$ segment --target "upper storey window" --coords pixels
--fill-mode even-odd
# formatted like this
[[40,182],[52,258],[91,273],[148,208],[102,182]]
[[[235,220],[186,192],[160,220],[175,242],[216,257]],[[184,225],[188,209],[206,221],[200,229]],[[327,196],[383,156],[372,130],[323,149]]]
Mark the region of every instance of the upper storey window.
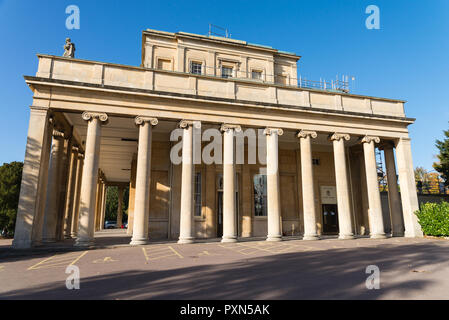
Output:
[[190,67],[190,73],[195,74],[202,74],[202,64],[198,62],[191,62]]
[[233,75],[233,68],[231,67],[222,66],[221,71],[222,78],[231,78]]
[[254,70],[252,70],[251,74],[251,78],[257,80],[262,80],[262,71]]
[[167,59],[158,59],[157,62],[157,68],[161,70],[172,70],[171,64],[171,60]]
[[276,82],[279,84],[283,85],[287,85],[287,76],[285,75],[276,75]]

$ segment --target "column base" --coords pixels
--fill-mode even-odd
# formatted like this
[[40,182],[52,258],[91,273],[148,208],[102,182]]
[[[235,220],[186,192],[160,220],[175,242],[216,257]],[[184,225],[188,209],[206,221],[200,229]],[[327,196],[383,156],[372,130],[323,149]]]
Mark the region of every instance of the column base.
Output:
[[18,240],[14,239],[12,243],[12,247],[15,249],[28,249],[32,247],[32,241],[28,240]]
[[273,242],[278,242],[283,240],[281,235],[268,235],[266,241]]
[[233,243],[237,242],[237,238],[235,237],[223,237],[221,241],[223,243]]
[[140,238],[138,239],[131,239],[130,245],[145,245],[149,243],[149,239],[144,238]]
[[196,238],[190,237],[186,238],[179,238],[178,242],[176,243],[181,244],[189,244],[194,243],[195,239]]
[[89,247],[94,245],[94,241],[91,239],[77,239],[74,245],[76,247]]
[[77,237],[77,233],[71,233],[71,236],[70,234],[71,238],[76,239]]
[[370,237],[372,239],[385,239],[388,237],[384,234],[371,234]]
[[320,237],[317,235],[304,235],[302,240],[311,241],[320,240]]
[[404,236],[404,237],[411,238],[419,238],[423,237],[423,233],[422,232],[418,233],[410,232],[405,231]]
[[44,244],[53,243],[57,242],[56,238],[52,238],[50,239],[42,239],[41,243]]
[[396,232],[398,233],[393,232],[392,235],[392,237],[404,237],[404,233],[402,232]]
[[341,234],[342,235],[339,235],[338,239],[343,240],[348,240],[355,239],[354,235],[350,234],[349,235],[345,235]]

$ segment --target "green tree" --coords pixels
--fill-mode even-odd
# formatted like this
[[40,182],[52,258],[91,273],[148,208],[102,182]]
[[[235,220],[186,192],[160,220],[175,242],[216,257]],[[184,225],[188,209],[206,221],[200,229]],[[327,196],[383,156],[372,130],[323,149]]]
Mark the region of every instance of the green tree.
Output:
[[0,168],[0,231],[6,230],[11,235],[14,231],[16,218],[19,199],[23,166],[23,162],[13,162],[8,164],[3,164]]
[[429,176],[428,172],[425,168],[421,167],[416,167],[414,171],[416,183],[417,183],[418,192],[421,193],[425,192],[429,193]]
[[449,130],[444,131],[445,140],[437,140],[436,142],[436,146],[439,150],[440,154],[438,155],[437,156],[439,160],[438,162],[433,164],[434,169],[442,175],[440,176],[444,179],[444,183],[447,188],[449,185]]
[[[116,221],[117,217],[118,201],[118,187],[112,186],[107,188],[106,201],[106,206],[105,221]],[[129,197],[129,187],[125,187],[123,194],[123,202],[122,207],[123,213],[122,217],[123,217],[122,221],[127,221],[127,216]]]

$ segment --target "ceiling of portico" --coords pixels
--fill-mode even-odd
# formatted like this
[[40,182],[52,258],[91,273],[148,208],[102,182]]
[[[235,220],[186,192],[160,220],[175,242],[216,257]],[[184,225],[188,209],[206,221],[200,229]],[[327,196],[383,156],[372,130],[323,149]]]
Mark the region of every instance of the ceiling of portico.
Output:
[[[131,164],[134,154],[137,154],[138,128],[134,122],[134,118],[127,118],[110,116],[107,125],[102,126],[100,149],[100,162],[99,167],[104,173],[108,182],[130,182]],[[87,122],[82,119],[81,114],[75,113],[64,113],[66,118],[74,128],[74,130],[81,140],[81,144],[85,145],[87,130]],[[169,141],[169,135],[172,130],[176,128],[177,122],[167,121],[160,121],[158,125],[153,129],[153,140],[158,141]]]
[[[131,164],[134,154],[137,154],[138,128],[135,124],[133,116],[128,118],[122,117],[110,116],[107,125],[102,126],[102,132],[100,148],[100,168],[104,173],[108,182],[130,182]],[[153,141],[165,141],[169,144],[170,134],[177,126],[178,121],[172,120],[159,120],[158,125],[153,128]],[[81,143],[85,144],[87,129],[87,122],[82,119],[81,114],[77,113],[64,113],[65,117],[74,128],[75,134],[82,140]],[[284,134],[279,139],[280,148],[293,150],[299,148],[299,143],[294,130],[284,130]],[[324,133],[318,132],[318,137],[312,140],[313,146],[313,150],[332,152],[332,144],[328,139],[329,133]],[[357,144],[359,137],[352,135],[350,140],[345,142],[345,146],[352,146]],[[202,123],[202,129],[203,131],[209,128],[219,128],[220,124],[208,124]]]

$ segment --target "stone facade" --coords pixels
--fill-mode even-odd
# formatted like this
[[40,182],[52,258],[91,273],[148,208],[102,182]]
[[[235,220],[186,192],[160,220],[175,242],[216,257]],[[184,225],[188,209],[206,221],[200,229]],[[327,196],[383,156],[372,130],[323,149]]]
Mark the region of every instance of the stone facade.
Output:
[[[222,237],[222,242],[235,242],[241,237],[266,236],[268,241],[280,241],[283,236],[303,235],[305,240],[314,240],[326,233],[338,233],[341,239],[350,239],[357,235],[370,234],[373,238],[385,237],[385,225],[392,226],[394,236],[423,236],[413,212],[418,208],[408,127],[415,120],[405,117],[404,101],[356,95],[336,90],[322,90],[297,87],[297,72],[299,56],[265,46],[224,38],[148,30],[142,33],[142,65],[137,67],[38,54],[39,63],[36,75],[24,77],[34,94],[32,104],[14,246],[22,248],[75,236],[77,246],[89,246],[94,242],[94,231],[104,228],[105,197],[106,186],[130,186],[128,230],[133,245],[145,244],[150,239],[179,239],[179,243],[190,243],[196,239]],[[374,151],[376,147],[384,149],[390,185],[390,222],[385,224],[378,184]],[[195,133],[202,135],[200,154],[213,138],[205,137],[207,129],[217,128],[222,144],[222,162],[209,164],[199,161]],[[244,139],[244,164],[236,162],[238,133],[244,133],[253,128],[257,134],[257,149],[249,142],[251,137]],[[182,163],[173,163],[170,152],[182,146]],[[255,154],[262,154],[266,162],[249,163]],[[178,139],[171,137],[175,129],[180,129]],[[401,192],[399,196],[397,185],[399,181]]]

